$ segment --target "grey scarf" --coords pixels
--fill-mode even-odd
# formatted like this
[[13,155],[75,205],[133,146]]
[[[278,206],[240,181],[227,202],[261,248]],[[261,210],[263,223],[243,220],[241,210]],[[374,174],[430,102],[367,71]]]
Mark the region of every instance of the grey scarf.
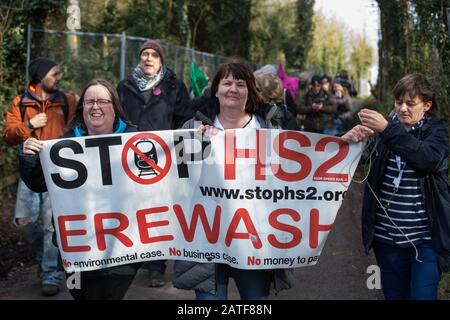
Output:
[[162,66],[159,72],[155,75],[151,76],[150,75],[146,75],[142,69],[139,64],[134,68],[134,69],[131,74],[132,77],[134,81],[138,87],[140,91],[147,91],[155,87],[160,83],[164,76],[165,72],[165,68],[166,67]]

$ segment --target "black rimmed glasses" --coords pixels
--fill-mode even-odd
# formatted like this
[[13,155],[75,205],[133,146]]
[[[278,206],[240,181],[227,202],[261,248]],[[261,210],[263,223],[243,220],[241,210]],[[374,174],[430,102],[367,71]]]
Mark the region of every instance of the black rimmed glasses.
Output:
[[83,105],[83,106],[87,108],[91,108],[95,105],[93,104],[97,104],[98,107],[102,108],[108,106],[112,103],[112,101],[107,99],[101,99],[95,100],[87,99],[89,100],[84,100]]

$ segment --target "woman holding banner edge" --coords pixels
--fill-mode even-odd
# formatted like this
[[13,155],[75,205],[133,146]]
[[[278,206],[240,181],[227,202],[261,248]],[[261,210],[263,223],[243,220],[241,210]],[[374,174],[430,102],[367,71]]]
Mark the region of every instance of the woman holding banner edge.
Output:
[[[83,90],[70,126],[72,128],[61,138],[66,138],[106,134],[130,132],[137,132],[136,128],[129,124],[122,109],[118,95],[115,89],[108,81],[101,79],[93,79]],[[123,299],[137,272],[142,263],[135,263],[107,268],[98,270],[81,272],[80,276],[81,282],[80,288],[68,289],[75,300],[118,300]],[[47,188],[39,158],[39,153],[42,149],[42,142],[34,138],[29,138],[24,143],[19,156],[21,177],[27,186],[35,192],[45,192]]]

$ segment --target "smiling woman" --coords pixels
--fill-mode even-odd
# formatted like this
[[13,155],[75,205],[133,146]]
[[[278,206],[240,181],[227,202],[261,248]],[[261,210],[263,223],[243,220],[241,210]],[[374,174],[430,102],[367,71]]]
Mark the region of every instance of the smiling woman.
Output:
[[[95,79],[88,84],[82,93],[73,119],[71,123],[71,129],[61,138],[79,137],[93,135],[129,132],[138,131],[134,127],[129,125],[123,112],[116,90],[108,81],[101,79]],[[77,300],[106,299],[122,299],[132,282],[140,264],[130,264],[93,271],[81,272],[81,288],[70,289],[71,295]],[[41,141],[34,138],[30,138],[25,141],[19,158],[21,177],[29,188],[36,192],[43,192],[47,190],[38,153],[42,150],[43,145]]]
[[93,85],[86,90],[83,105],[83,115],[89,135],[112,133],[115,116],[115,112],[112,103],[110,95],[108,91],[104,86],[98,85]]

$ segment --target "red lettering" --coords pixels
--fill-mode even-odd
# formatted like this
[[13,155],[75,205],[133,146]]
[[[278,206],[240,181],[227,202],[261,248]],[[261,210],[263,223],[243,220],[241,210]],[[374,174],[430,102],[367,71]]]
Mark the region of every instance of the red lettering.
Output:
[[301,242],[302,236],[302,232],[297,228],[293,226],[279,222],[277,219],[279,216],[285,214],[290,216],[295,222],[300,221],[301,218],[299,213],[292,209],[285,208],[281,208],[274,211],[269,215],[269,224],[276,229],[287,232],[292,234],[293,237],[291,241],[287,242],[279,242],[275,236],[275,235],[271,234],[267,237],[270,244],[276,248],[282,249],[286,249],[291,248],[297,246]]
[[[262,247],[262,243],[254,225],[246,209],[241,208],[236,211],[233,217],[229,227],[226,235],[225,244],[229,247],[233,239],[251,239],[254,248],[259,249]],[[246,233],[241,233],[235,232],[241,220],[243,220],[245,225],[248,232]]]
[[225,180],[236,180],[236,158],[251,158],[255,159],[256,163],[255,168],[255,180],[265,180],[266,154],[266,131],[256,130],[256,149],[236,149],[236,135],[235,130],[229,130],[225,132],[225,159],[224,176]]
[[310,228],[309,247],[313,249],[318,247],[318,235],[320,231],[330,231],[332,228],[333,224],[325,225],[323,225],[319,224],[319,211],[316,209],[311,209],[310,216]]
[[321,152],[325,151],[325,146],[330,143],[334,143],[338,144],[339,148],[338,153],[318,167],[313,177],[313,181],[329,181],[348,182],[348,173],[331,173],[327,171],[345,159],[349,151],[349,144],[345,141],[336,137],[325,137],[320,140],[316,145],[315,151],[319,151]]
[[79,221],[86,220],[86,215],[72,215],[68,216],[58,216],[58,223],[60,238],[63,252],[86,252],[91,250],[91,246],[69,246],[67,237],[72,236],[78,236],[87,234],[87,231],[85,229],[69,230],[66,229],[66,222],[73,221]]
[[[100,213],[94,215],[94,223],[98,249],[102,251],[106,250],[106,244],[105,235],[111,235],[115,237],[120,241],[127,247],[132,247],[133,243],[130,238],[129,238],[121,232],[128,228],[129,222],[127,216],[121,213],[111,212],[113,213]],[[115,228],[105,229],[102,221],[107,219],[115,219],[119,221],[119,226]]]
[[183,210],[181,206],[176,204],[173,207],[176,216],[180,224],[181,229],[185,238],[187,242],[192,242],[194,238],[199,217],[200,219],[207,239],[209,243],[216,243],[218,239],[220,228],[221,207],[217,206],[215,211],[213,224],[210,228],[204,207],[200,204],[195,205],[193,211],[191,222],[189,227],[188,227]]
[[312,165],[310,158],[306,155],[302,153],[289,149],[284,146],[285,141],[290,139],[297,141],[301,147],[310,147],[311,143],[308,137],[303,134],[299,132],[291,131],[285,131],[287,132],[282,132],[274,139],[273,146],[274,150],[280,157],[291,160],[297,162],[300,166],[300,171],[293,173],[289,173],[283,170],[280,164],[271,164],[272,170],[275,176],[281,180],[286,181],[299,181],[307,177],[311,171]]
[[166,225],[170,224],[168,220],[164,220],[149,222],[147,222],[146,217],[147,214],[150,214],[166,212],[170,209],[167,205],[162,207],[159,207],[143,209],[136,212],[137,219],[139,231],[140,239],[143,244],[154,243],[152,242],[170,241],[175,238],[171,235],[163,235],[152,237],[150,237],[148,233],[148,229]]

